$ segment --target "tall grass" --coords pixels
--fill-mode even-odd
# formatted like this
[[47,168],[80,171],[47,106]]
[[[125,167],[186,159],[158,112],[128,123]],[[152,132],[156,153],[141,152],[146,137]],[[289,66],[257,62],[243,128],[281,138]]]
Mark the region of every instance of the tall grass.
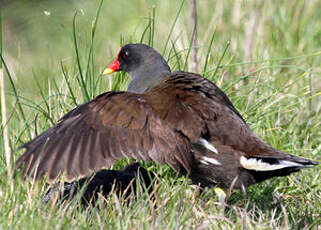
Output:
[[[255,3],[242,2],[240,24],[232,24],[234,1],[198,1],[199,19],[199,61],[204,76],[217,83],[228,95],[255,133],[276,148],[297,155],[321,161],[321,123],[320,119],[321,101],[320,67],[321,55],[321,23],[318,17],[321,7],[318,1],[289,3],[285,1],[276,4],[267,1],[262,9],[263,14],[252,44],[251,61],[244,60],[243,43],[246,38],[245,27],[250,12],[255,9]],[[249,188],[246,200],[240,191],[234,191],[228,204],[221,204],[212,189],[200,194],[196,187],[192,186],[190,180],[177,174],[166,165],[162,166],[142,162],[144,166],[158,174],[159,182],[155,190],[157,208],[153,209],[152,201],[147,194],[142,193],[128,205],[124,205],[124,200],[113,195],[109,196],[106,202],[94,209],[80,211],[74,202],[62,205],[43,204],[40,197],[46,190],[45,180],[37,183],[27,180],[14,179],[15,189],[11,190],[8,186],[9,178],[5,177],[6,167],[3,155],[4,145],[0,141],[0,171],[1,175],[0,184],[0,229],[64,229],[68,228],[81,229],[87,228],[112,229],[271,229],[316,229],[321,226],[321,183],[320,166],[287,177],[273,179]],[[152,45],[166,57],[173,70],[187,69],[191,44],[187,14],[188,8],[187,1],[157,1],[152,5],[119,1],[120,9],[111,12],[111,1],[106,0],[93,3],[82,2],[85,13],[73,11],[60,35],[69,39],[65,46],[58,38],[49,40],[58,48],[44,51],[31,56],[36,65],[32,66],[33,71],[28,71],[29,59],[24,59],[18,67],[14,68],[14,60],[2,60],[9,80],[7,89],[10,136],[10,144],[15,149],[28,140],[51,126],[67,111],[107,90],[109,79],[100,76],[102,69],[114,59],[120,45],[130,42],[142,42]],[[118,73],[113,77],[112,90],[125,90],[128,83],[127,74]],[[60,24],[53,12],[44,23]],[[59,58],[61,46],[68,51],[68,58]],[[132,160],[119,160],[113,168],[122,167]],[[120,35],[115,37],[120,26],[124,26]],[[53,56],[56,62],[44,62]],[[15,160],[22,151],[13,153]],[[137,18],[126,24],[128,17]],[[140,12],[129,16],[125,12]],[[49,37],[39,37],[38,43]]]
[[[0,128],[2,135],[2,139],[0,142],[1,144],[3,140],[4,149],[4,153],[3,155],[5,156],[6,166],[7,175],[10,179],[12,176],[12,159],[11,150],[10,146],[9,141],[8,120],[7,115],[6,96],[5,77],[4,72],[2,66],[2,59],[1,57],[0,64],[0,96],[1,102],[0,100],[1,106],[1,128]],[[3,48],[2,41],[2,13],[0,8],[0,55],[2,58],[2,52]],[[12,187],[12,183],[10,183],[11,185]],[[8,181],[11,182],[11,180]]]

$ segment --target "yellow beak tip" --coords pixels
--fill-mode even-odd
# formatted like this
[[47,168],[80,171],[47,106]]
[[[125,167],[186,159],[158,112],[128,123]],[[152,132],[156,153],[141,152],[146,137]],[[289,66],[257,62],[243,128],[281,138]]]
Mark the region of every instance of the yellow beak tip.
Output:
[[103,72],[102,74],[105,75],[110,74],[114,72],[114,70],[110,68],[106,68]]

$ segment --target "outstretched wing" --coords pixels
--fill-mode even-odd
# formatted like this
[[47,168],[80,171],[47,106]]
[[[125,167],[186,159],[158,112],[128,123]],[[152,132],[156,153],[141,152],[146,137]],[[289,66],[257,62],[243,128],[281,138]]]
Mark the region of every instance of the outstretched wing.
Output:
[[23,146],[26,150],[22,156],[17,160],[17,169],[23,166],[24,174],[33,176],[37,179],[47,174],[49,181],[55,180],[60,175],[65,174],[67,180],[71,180],[77,178],[85,176],[94,171],[97,171],[105,167],[110,167],[118,158],[129,158],[142,159],[146,161],[154,161],[160,164],[167,163],[176,170],[179,171],[182,166],[188,169],[190,163],[189,144],[185,137],[180,133],[175,131],[170,125],[166,125],[164,121],[160,119],[143,95],[125,92],[110,92],[101,95],[89,102],[79,106],[62,117],[57,124],[32,140]]

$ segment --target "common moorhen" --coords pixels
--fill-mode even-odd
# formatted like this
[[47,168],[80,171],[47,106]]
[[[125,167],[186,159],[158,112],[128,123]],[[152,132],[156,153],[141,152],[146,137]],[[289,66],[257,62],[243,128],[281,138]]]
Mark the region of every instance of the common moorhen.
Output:
[[287,154],[275,149],[264,142],[252,132],[242,117],[225,94],[212,82],[197,74],[183,71],[171,72],[170,68],[162,56],[152,48],[143,44],[128,44],[121,48],[114,62],[105,69],[104,73],[111,73],[117,71],[126,71],[132,77],[127,92],[109,92],[102,94],[90,101],[77,107],[62,117],[58,123],[23,146],[26,150],[17,162],[17,169],[24,165],[23,171],[25,175],[33,175],[36,179],[47,174],[50,181],[55,180],[59,175],[64,174],[68,180],[86,176],[92,172],[111,166],[118,158],[134,158],[138,160],[153,161],[159,164],[168,164],[176,171],[189,175],[193,182],[204,187],[211,187],[215,185],[226,187],[242,188],[274,176],[284,176],[297,171],[317,164],[317,162]]

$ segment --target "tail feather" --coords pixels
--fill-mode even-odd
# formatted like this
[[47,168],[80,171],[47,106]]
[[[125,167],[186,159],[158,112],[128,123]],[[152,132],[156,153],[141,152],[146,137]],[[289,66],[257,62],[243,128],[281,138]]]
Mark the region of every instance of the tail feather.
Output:
[[317,162],[297,157],[288,154],[281,158],[271,157],[252,157],[248,158],[243,156],[240,159],[240,163],[242,167],[249,170],[262,171],[272,171],[281,169],[286,168],[306,168],[311,167],[318,164]]
[[320,164],[316,161],[313,161],[305,158],[299,157],[289,154],[285,154],[286,156],[285,160],[292,161],[290,162],[295,162],[305,166],[309,166],[313,167],[311,166],[316,165]]
[[318,162],[299,157],[294,156],[289,154],[282,153],[278,156],[252,156],[248,158],[242,156],[240,159],[240,163],[243,168],[252,174],[256,182],[260,182],[266,179],[273,177],[286,176],[301,169],[310,168],[318,164]]

